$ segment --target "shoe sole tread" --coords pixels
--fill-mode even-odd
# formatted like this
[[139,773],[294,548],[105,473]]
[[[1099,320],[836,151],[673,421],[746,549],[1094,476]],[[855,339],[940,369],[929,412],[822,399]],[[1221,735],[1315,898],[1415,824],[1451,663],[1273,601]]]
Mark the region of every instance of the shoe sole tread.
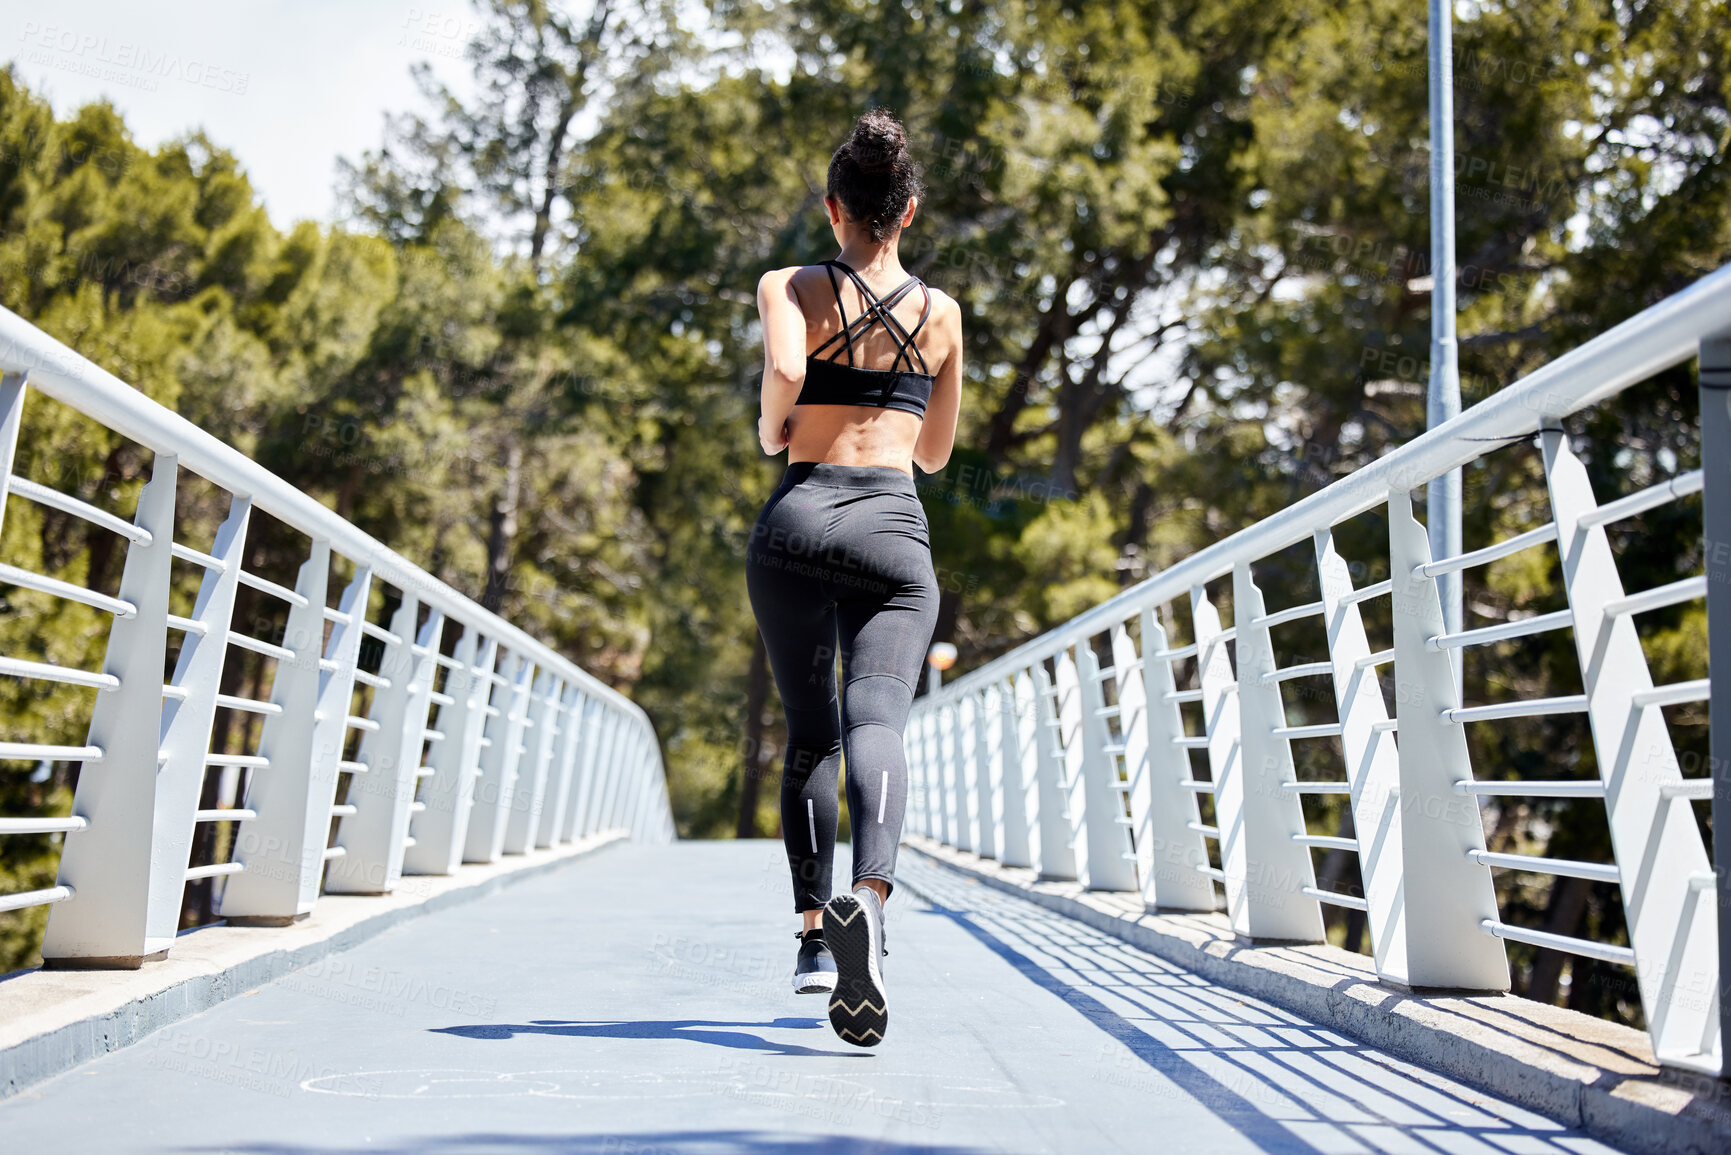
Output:
[[881,1042],[887,1029],[887,998],[874,964],[875,947],[868,914],[859,900],[850,895],[841,895],[832,899],[824,910],[824,939],[837,963],[837,979],[828,1010],[831,1023],[838,1037],[857,1046],[869,1047]]

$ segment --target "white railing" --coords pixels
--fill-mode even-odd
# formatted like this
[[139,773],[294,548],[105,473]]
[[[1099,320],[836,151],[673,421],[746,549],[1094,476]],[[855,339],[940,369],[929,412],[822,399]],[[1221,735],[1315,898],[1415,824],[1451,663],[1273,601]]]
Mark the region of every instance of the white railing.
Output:
[[[0,911],[52,902],[42,954],[50,966],[134,966],[164,953],[174,939],[188,881],[222,879],[216,913],[233,923],[285,924],[310,911],[319,892],[386,894],[407,874],[438,874],[615,829],[652,842],[674,837],[659,744],[643,710],[531,636],[467,598],[238,452],[5,310],[0,309],[0,512],[7,497],[46,505],[120,537],[125,553],[118,591],[110,594],[3,563],[0,584],[84,604],[111,621],[101,671],[68,668],[41,655],[0,655],[0,675],[90,688],[93,700],[83,744],[0,741],[0,760],[81,763],[69,818],[0,818],[0,836],[59,832],[64,841],[55,887],[0,897]],[[130,519],[13,473],[26,399],[34,390],[149,451],[154,461]],[[306,546],[293,588],[246,570],[248,531],[270,519]],[[209,504],[207,485],[188,493],[183,474],[204,478],[226,501],[226,518],[192,546],[178,539],[201,527],[177,522],[177,488],[187,509]],[[221,691],[224,664],[237,649],[270,664],[256,700]],[[261,721],[255,750],[242,754],[211,748],[218,710]],[[193,863],[196,827],[229,823],[224,860]],[[242,588],[271,608],[246,632],[232,613]],[[170,599],[197,577],[190,614],[172,613]],[[395,606],[388,621],[369,620],[376,607]],[[177,649],[172,677],[164,683],[168,654]],[[200,804],[214,784],[218,805]]]
[[[1181,562],[916,701],[908,732],[914,833],[1094,889],[1140,892],[1151,909],[1224,913],[1235,933],[1254,940],[1322,942],[1322,903],[1364,912],[1378,974],[1397,986],[1489,992],[1510,989],[1505,939],[1633,967],[1656,1054],[1669,1065],[1719,1073],[1723,1063],[1719,914],[1731,892],[1711,867],[1690,803],[1715,799],[1721,821],[1731,820],[1731,692],[1710,696],[1708,679],[1655,687],[1632,618],[1651,609],[1707,598],[1711,656],[1731,667],[1731,267],[1649,309],[1354,474]],[[1660,371],[1700,356],[1704,469],[1600,506],[1560,420]],[[1409,495],[1445,471],[1522,443],[1537,433],[1552,519],[1545,525],[1460,557],[1432,559]],[[1568,609],[1447,634],[1435,577],[1531,549],[1559,550]],[[1580,712],[1591,729],[1598,779],[1475,781],[1465,725]],[[1603,798],[1615,862],[1581,862],[1486,852],[1479,798]],[[1548,630],[1573,630],[1584,694],[1464,706],[1457,683],[1464,649]],[[1561,936],[1503,922],[1491,871],[1514,870],[1619,884],[1627,926],[1626,945]],[[1626,594],[1604,526],[1704,489],[1706,574]],[[1258,563],[1309,539],[1320,596],[1270,612],[1257,581]],[[1388,579],[1354,587],[1354,567],[1335,550],[1335,527],[1381,507],[1389,524],[1386,556]],[[1709,701],[1714,778],[1683,776],[1663,707]],[[1327,659],[1277,666],[1279,632],[1299,620],[1325,627]],[[1309,832],[1302,798],[1325,793],[1347,797],[1355,837]],[[1312,850],[1356,854],[1363,885],[1357,894],[1318,889]],[[1311,678],[1335,717],[1289,725],[1282,685]],[[1292,743],[1330,742],[1335,775],[1299,780]],[[1360,606],[1384,598],[1392,643],[1373,652]],[[1229,591],[1233,621],[1223,625],[1210,582]],[[1188,610],[1189,640],[1172,636]]]

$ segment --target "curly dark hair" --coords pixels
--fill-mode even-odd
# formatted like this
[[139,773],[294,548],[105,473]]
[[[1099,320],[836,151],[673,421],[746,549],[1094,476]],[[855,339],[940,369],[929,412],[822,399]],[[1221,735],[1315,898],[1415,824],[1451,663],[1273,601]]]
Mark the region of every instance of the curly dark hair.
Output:
[[834,152],[828,169],[827,192],[838,200],[847,218],[868,227],[873,242],[885,242],[896,230],[911,198],[924,196],[920,167],[908,153],[906,130],[892,113],[879,107],[860,117],[847,140]]

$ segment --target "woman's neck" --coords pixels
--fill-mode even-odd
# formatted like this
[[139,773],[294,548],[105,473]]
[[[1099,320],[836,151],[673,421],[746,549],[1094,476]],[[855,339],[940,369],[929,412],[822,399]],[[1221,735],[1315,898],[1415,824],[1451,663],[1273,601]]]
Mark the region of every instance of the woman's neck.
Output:
[[898,246],[894,240],[877,244],[861,238],[851,240],[842,246],[838,259],[864,276],[885,278],[906,276],[899,259]]

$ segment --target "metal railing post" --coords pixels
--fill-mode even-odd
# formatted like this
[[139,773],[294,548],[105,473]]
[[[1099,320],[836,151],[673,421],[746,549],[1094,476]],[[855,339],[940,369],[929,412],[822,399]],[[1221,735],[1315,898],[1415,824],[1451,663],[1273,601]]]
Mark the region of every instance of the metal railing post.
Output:
[[629,796],[633,771],[641,748],[642,736],[639,730],[629,719],[622,723],[623,734],[615,759],[614,773],[611,779],[605,813],[605,829],[622,829],[625,825],[627,800]]
[[464,845],[463,862],[484,863],[496,861],[502,853],[505,828],[518,766],[522,755],[535,669],[532,659],[510,651],[493,698],[497,705],[489,705],[485,745]]
[[529,729],[527,758],[519,767],[519,772],[512,794],[502,850],[509,854],[524,854],[533,849],[540,824],[547,782],[564,720],[561,708],[563,680],[544,670],[536,679],[541,692],[533,693],[530,705]]
[[624,719],[614,711],[607,711],[604,741],[599,751],[587,807],[586,822],[586,833],[593,833],[606,829],[606,803],[616,771],[617,754],[624,737]]
[[650,777],[648,770],[653,760],[652,741],[646,734],[633,768],[634,779],[631,794],[631,805],[625,825],[630,830],[632,839],[640,838],[642,833],[641,824],[648,792]]
[[1142,664],[1126,624],[1121,622],[1110,633],[1113,677],[1119,710],[1118,715],[1123,776],[1122,788],[1128,812],[1129,839],[1132,849],[1132,863],[1139,889],[1146,895],[1150,889],[1154,863],[1149,752],[1149,721]]
[[670,803],[664,799],[662,783],[665,776],[665,765],[660,753],[658,743],[652,743],[647,765],[643,790],[644,803],[639,823],[640,833],[633,836],[643,840],[661,843],[665,841],[665,821],[662,815],[671,813]]
[[388,894],[400,879],[428,725],[435,663],[429,648],[436,649],[443,616],[434,610],[418,638],[416,628],[420,605],[412,594],[405,593],[388,627],[393,639],[385,642],[378,675],[390,684],[375,687],[368,715],[379,729],[364,732],[356,760],[366,765],[365,773],[352,782],[346,799],[356,811],[339,819],[336,844],[345,851],[328,866],[324,884],[328,893]]
[[628,802],[630,797],[634,771],[642,744],[642,735],[630,719],[623,722],[623,734],[618,753],[615,757],[615,774],[610,786],[604,829],[624,829],[627,825]]
[[1720,1053],[1719,1074],[1731,1077],[1731,938],[1731,832],[1731,759],[1731,331],[1701,340],[1699,354],[1699,385],[1701,424],[1701,458],[1703,465],[1704,544],[1708,638],[1709,690],[1711,814],[1715,836],[1718,981],[1715,988],[1718,1005],[1717,1039],[1703,1040],[1702,1051]]
[[[1643,1007],[1656,1056],[1664,1063],[1718,1071],[1720,1059],[1708,1042],[1717,1031],[1719,913],[1714,902],[1714,877],[1689,799],[1680,791],[1683,781],[1669,729],[1659,704],[1650,700],[1654,686],[1631,612],[1615,607],[1625,591],[1603,526],[1581,527],[1580,519],[1598,508],[1585,467],[1574,455],[1564,432],[1552,426],[1540,436],[1583,681],[1625,915]],[[1703,439],[1703,461],[1711,468],[1708,443]]]
[[1026,712],[1025,724],[1031,728],[1023,732],[1024,749],[1031,743],[1035,755],[1039,845],[1037,862],[1040,878],[1044,880],[1073,881],[1077,879],[1077,855],[1073,846],[1064,785],[1064,752],[1060,744],[1060,724],[1053,681],[1043,661],[1031,666],[1031,709]]
[[[228,655],[229,636],[251,511],[251,499],[234,495],[227,518],[217,532],[210,555],[217,564],[205,567],[189,625],[185,629],[170,686],[165,688],[156,793],[156,845],[152,857],[150,912],[147,919],[147,940],[169,944],[177,932],[206,767],[217,762],[210,749],[223,668]],[[226,865],[215,873],[230,873]]]
[[[1226,914],[1236,934],[1253,935],[1246,881],[1248,873],[1248,847],[1241,836],[1246,788],[1243,772],[1238,685],[1227,648],[1227,635],[1205,586],[1199,585],[1191,589],[1192,622],[1207,753],[1213,789],[1215,824],[1213,832],[1222,866],[1217,873],[1225,893]],[[1203,864],[1197,871],[1210,879],[1217,876],[1214,869]]]
[[652,771],[660,762],[657,738],[652,727],[645,724],[642,756],[639,760],[637,771],[639,780],[636,795],[636,809],[633,814],[631,825],[634,838],[639,837],[647,800],[651,797],[651,785]]
[[615,711],[608,711],[604,726],[604,738],[598,754],[586,807],[584,833],[594,833],[606,829],[606,801],[612,786],[618,750],[623,738],[624,721]]
[[365,774],[368,768],[362,763],[345,759],[350,729],[361,728],[365,737],[369,728],[356,726],[352,711],[361,645],[364,641],[374,572],[370,566],[358,566],[341,599],[321,668],[327,671],[315,713],[313,760],[307,799],[306,838],[299,866],[299,901],[296,914],[309,912],[318,895],[326,863],[343,856],[343,848],[330,843],[332,820],[336,813],[336,795],[341,775]]
[[[118,595],[136,611],[112,622],[102,670],[119,679],[119,687],[97,694],[85,743],[103,753],[82,763],[71,813],[88,821],[87,828],[66,833],[56,882],[73,890],[75,898],[51,906],[42,952],[46,967],[135,967],[167,950],[168,942],[150,942],[148,927],[152,871],[172,869],[178,879],[185,869],[184,859],[176,869],[154,861],[158,756],[162,735],[163,691],[178,462],[173,455],[157,454],[149,481],[141,491],[133,524],[151,535],[148,542],[129,542]],[[10,374],[6,383],[17,385],[16,402],[22,403],[22,381]]]
[[1000,852],[1000,860],[1004,865],[1025,868],[1033,865],[1028,798],[1030,778],[1023,767],[1015,683],[1012,677],[1007,676],[991,685],[993,708],[987,723],[996,730],[997,777],[1002,830]]
[[1380,977],[1403,985],[1408,982],[1407,945],[1403,932],[1402,847],[1399,756],[1378,673],[1379,657],[1371,652],[1357,600],[1348,600],[1354,590],[1350,568],[1336,551],[1331,530],[1319,530],[1314,537],[1334,696],[1341,725],[1342,751],[1373,956]]
[[411,874],[448,875],[460,865],[484,737],[486,712],[498,650],[496,638],[482,638],[480,628],[466,625],[454,649],[443,692],[450,702],[441,706],[434,724],[446,737],[432,749],[431,774],[422,793],[425,808],[413,817],[414,844],[405,851],[404,872]]
[[924,710],[921,720],[921,738],[923,745],[922,763],[925,771],[927,791],[926,835],[941,841],[945,840],[945,777],[939,747],[937,709],[928,707]]
[[1076,644],[1081,720],[1082,800],[1087,830],[1087,888],[1097,890],[1140,892],[1130,831],[1131,818],[1125,812],[1118,766],[1109,737],[1108,718],[1121,712],[1121,705],[1107,707],[1104,700],[1102,670],[1092,645],[1086,639]]
[[976,783],[980,855],[1001,860],[1003,848],[1002,769],[1001,733],[987,699],[988,688],[969,691],[967,696],[974,708],[973,743]]
[[961,771],[960,779],[962,822],[968,841],[966,848],[984,857],[993,857],[994,847],[989,844],[989,817],[981,806],[985,791],[982,785],[981,758],[980,702],[977,693],[965,692],[954,703],[956,714],[958,761]]
[[926,833],[924,808],[926,803],[925,769],[923,765],[923,743],[920,730],[923,712],[916,708],[910,712],[907,728],[904,733],[904,752],[908,773],[908,795],[904,826],[905,832],[920,836]]
[[300,570],[294,591],[300,599],[289,610],[281,644],[293,657],[276,659],[269,701],[281,712],[265,716],[258,752],[269,767],[249,776],[243,805],[258,816],[241,826],[231,858],[246,870],[227,881],[215,909],[224,919],[287,921],[295,916],[300,891],[299,848],[306,832],[308,781],[313,761],[315,718],[319,697],[330,552],[328,543],[315,539]]
[[659,744],[652,728],[644,724],[643,754],[638,763],[638,785],[635,795],[636,800],[630,828],[633,832],[633,838],[643,838],[648,812],[648,805],[653,796],[653,771],[660,766]]
[[647,776],[647,769],[652,759],[651,751],[654,744],[654,736],[651,728],[640,721],[637,722],[638,736],[635,755],[630,766],[631,780],[631,808],[626,811],[622,823],[625,828],[636,831],[636,808],[642,796],[641,787]]
[[313,909],[323,871],[339,774],[357,769],[343,762],[365,611],[371,588],[372,569],[361,566],[346,586],[327,642],[325,636],[327,575],[330,567],[329,543],[316,539],[296,589],[307,601],[291,609],[283,643],[295,658],[279,661],[272,697],[283,713],[267,718],[259,750],[270,765],[249,780],[246,806],[259,816],[244,826],[233,856],[245,869],[226,883],[218,911],[228,921],[273,925],[289,922]]
[[16,460],[16,446],[22,423],[22,416],[28,395],[27,376],[22,372],[0,372],[0,520],[4,514]]
[[585,735],[587,695],[577,686],[567,686],[561,708],[561,734],[555,762],[555,773],[548,803],[543,809],[536,837],[536,846],[547,848],[558,844],[566,827],[566,817],[571,801],[571,788],[580,750],[579,744]]
[[595,699],[588,703],[589,710],[580,739],[580,750],[578,768],[572,789],[572,797],[565,840],[574,842],[589,833],[587,824],[594,782],[599,772],[599,757],[606,734],[609,712],[602,701]]
[[1087,754],[1083,732],[1083,703],[1076,661],[1071,646],[1058,651],[1054,663],[1053,701],[1059,724],[1052,730],[1058,739],[1060,778],[1060,810],[1065,826],[1065,840],[1072,853],[1079,882],[1089,886],[1089,842],[1092,831],[1088,825],[1085,773]]
[[614,740],[604,781],[605,787],[599,817],[601,831],[617,829],[617,800],[623,787],[630,754],[636,739],[630,720],[622,716],[617,716]]
[[995,834],[1000,860],[1005,866],[1026,867],[1031,865],[1028,842],[1028,825],[1024,802],[1014,705],[1014,693],[1010,680],[1006,678],[988,685],[985,691],[988,774],[992,783],[994,796]]
[[1003,720],[1007,768],[1014,768],[1015,788],[1006,787],[1006,821],[1019,830],[1021,852],[1017,861],[1005,864],[1039,869],[1041,838],[1039,823],[1039,755],[1037,745],[1038,731],[1032,673],[1024,669],[1006,676],[1003,682],[1006,714]]
[[944,778],[943,840],[948,844],[962,850],[971,850],[967,820],[967,795],[962,779],[961,761],[956,730],[956,708],[953,702],[945,702],[936,708],[938,732],[938,750]]
[[1141,656],[1121,625],[1114,635],[1114,667],[1123,673],[1139,662],[1141,676],[1121,678],[1119,693],[1124,708],[1126,756],[1140,878],[1147,907],[1180,911],[1214,911],[1218,906],[1212,880],[1197,868],[1209,865],[1206,846],[1194,827],[1201,822],[1195,791],[1185,784],[1193,781],[1190,756],[1176,744],[1184,731],[1170,659],[1154,657],[1169,648],[1169,638],[1152,606],[1141,612]]
[[[1279,683],[1263,681],[1277,672],[1270,627],[1258,621],[1267,614],[1264,598],[1246,562],[1234,567],[1233,611],[1236,628],[1237,681],[1241,731],[1241,764],[1243,787],[1240,836],[1245,839],[1247,910],[1250,933],[1254,939],[1317,942],[1325,938],[1319,901],[1306,892],[1316,889],[1311,848],[1298,840],[1308,834],[1299,796],[1285,789],[1296,778],[1289,737],[1280,731],[1289,728]],[[1223,862],[1231,833],[1222,825]]]
[[1408,983],[1414,987],[1506,992],[1511,982],[1503,942],[1487,933],[1483,924],[1499,919],[1491,872],[1472,855],[1485,847],[1477,797],[1456,791],[1455,783],[1473,778],[1463,726],[1444,720],[1443,710],[1460,707],[1455,657],[1429,643],[1446,632],[1436,583],[1418,570],[1431,559],[1425,528],[1414,519],[1409,491],[1396,487],[1388,501],[1396,711],[1399,736],[1399,785],[1402,867]]

